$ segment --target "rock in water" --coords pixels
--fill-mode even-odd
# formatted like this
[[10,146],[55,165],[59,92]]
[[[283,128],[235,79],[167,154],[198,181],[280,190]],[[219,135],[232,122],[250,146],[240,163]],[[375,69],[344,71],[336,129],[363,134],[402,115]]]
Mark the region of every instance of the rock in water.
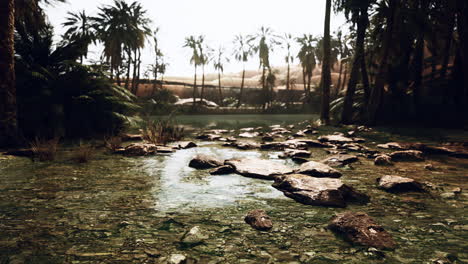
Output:
[[339,178],[342,174],[338,171],[332,168],[325,164],[313,161],[308,161],[310,162],[303,163],[300,167],[296,172],[302,174],[311,175],[309,176],[318,177]]
[[212,175],[224,175],[228,174],[235,173],[235,169],[232,166],[228,165],[223,165],[225,166],[221,166],[214,169],[209,173]]
[[151,155],[155,154],[157,150],[157,146],[153,144],[147,143],[135,143],[129,145],[123,149],[118,151],[116,152],[127,156],[144,156]]
[[413,179],[397,176],[387,175],[377,179],[379,188],[390,192],[409,192],[413,191],[420,192],[424,191],[423,185]]
[[187,257],[181,254],[172,254],[169,259],[167,263],[170,264],[185,264],[187,261]]
[[374,222],[375,221],[365,213],[359,212],[346,212],[332,218],[328,227],[333,231],[344,236],[345,239],[355,245],[359,245],[372,247],[380,249],[395,249],[396,244],[391,235],[385,231],[383,227]]
[[393,164],[391,160],[391,157],[387,155],[383,154],[384,155],[379,155],[375,158],[374,163],[377,166],[392,166]]
[[181,240],[181,244],[182,243],[188,246],[193,246],[198,245],[204,242],[204,240],[208,239],[208,236],[203,233],[198,226],[195,226],[192,228],[182,236]]
[[424,161],[423,153],[421,151],[411,150],[408,150],[404,151],[398,151],[394,152],[389,155],[390,156],[392,161]]
[[251,211],[246,215],[244,219],[246,223],[250,225],[255,229],[262,231],[266,231],[271,229],[273,226],[273,224],[270,218],[266,213],[264,210],[256,209],[258,210],[253,210]]
[[327,165],[334,167],[342,167],[344,166],[358,161],[358,157],[353,155],[343,154],[336,154],[338,155],[334,155],[323,160],[321,162]]
[[325,178],[316,178],[300,174],[294,174],[290,175],[285,175],[277,178],[274,182],[273,187],[283,192],[287,196],[301,203],[309,205],[340,207],[346,207],[347,203],[350,202],[365,203],[369,201],[369,197],[366,195],[356,191],[351,187],[344,184],[339,179]]
[[285,149],[284,153],[280,155],[280,158],[307,158],[311,156],[311,152],[310,152],[306,150],[287,149]]
[[189,141],[185,141],[187,142],[180,142],[178,143],[178,147],[182,149],[187,149],[197,147],[197,144],[193,142]]
[[350,138],[346,137],[342,135],[325,135],[327,136],[322,136],[317,139],[321,142],[328,142],[338,144],[350,143],[354,142],[354,140]]
[[270,180],[274,180],[276,176],[286,174],[292,173],[293,169],[285,165],[275,162],[254,158],[245,158],[241,159],[236,159],[226,160],[224,164],[234,167],[234,168],[238,174],[248,177],[264,179]]
[[190,161],[189,166],[193,168],[200,169],[207,169],[212,168],[219,167],[223,165],[223,162],[214,157],[202,154],[199,154],[194,158]]

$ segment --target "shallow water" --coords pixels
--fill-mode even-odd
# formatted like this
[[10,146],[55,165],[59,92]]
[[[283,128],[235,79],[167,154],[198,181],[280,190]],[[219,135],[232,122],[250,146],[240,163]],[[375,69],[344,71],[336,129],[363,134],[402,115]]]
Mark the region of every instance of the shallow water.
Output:
[[[446,197],[454,187],[468,188],[468,160],[435,156],[422,163],[399,163],[390,168],[374,166],[371,160],[362,158],[350,168],[341,168],[343,181],[370,195],[372,200],[367,206],[352,205],[345,209],[308,206],[297,203],[272,187],[269,181],[248,178],[237,175],[212,176],[206,171],[197,171],[187,166],[190,159],[198,153],[209,153],[224,159],[235,157],[259,157],[294,166],[293,162],[276,158],[279,152],[261,151],[244,151],[221,147],[218,143],[202,142],[198,148],[183,150],[167,156],[129,158],[101,153],[87,164],[77,164],[69,159],[70,153],[64,152],[58,161],[50,163],[34,163],[25,158],[0,156],[0,263],[164,263],[164,259],[174,253],[181,253],[201,263],[431,263],[435,259],[446,255],[460,263],[468,261],[468,196],[465,191],[458,197]],[[350,245],[326,229],[329,219],[335,214],[347,210],[367,212],[393,235],[399,246],[395,251],[376,252]],[[395,174],[433,183],[437,188],[429,193],[390,194],[375,188],[375,179],[386,174]],[[243,217],[251,209],[265,209],[274,221],[274,228],[268,232],[258,232],[243,222]],[[375,132],[361,135],[369,139],[368,147],[391,140],[423,141],[431,143],[431,138]],[[204,244],[193,247],[186,247],[179,243],[182,235],[194,226],[198,226],[209,237]],[[262,121],[264,125],[298,123],[292,118]],[[328,154],[322,149],[312,149],[312,160],[320,160]],[[257,118],[234,126],[259,126]],[[431,172],[423,169],[428,162],[439,169]],[[219,128],[225,128],[210,117],[210,123]],[[323,128],[321,133],[326,133],[337,128]]]

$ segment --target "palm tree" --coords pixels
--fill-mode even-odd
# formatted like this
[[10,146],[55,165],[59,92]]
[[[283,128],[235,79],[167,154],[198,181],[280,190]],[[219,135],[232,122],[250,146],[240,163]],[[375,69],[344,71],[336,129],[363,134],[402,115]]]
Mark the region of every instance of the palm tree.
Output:
[[313,72],[316,66],[317,62],[316,58],[318,54],[317,53],[317,48],[318,40],[310,34],[305,34],[301,37],[295,39],[300,45],[300,50],[297,56],[299,59],[302,69],[303,81],[305,96],[304,104],[310,102],[311,86],[311,80],[313,76]]
[[285,61],[287,65],[286,82],[286,89],[288,93],[287,105],[289,108],[290,99],[289,101],[291,84],[290,77],[290,67],[294,60],[294,58],[291,53],[291,46],[294,39],[291,34],[287,33],[286,33],[281,37],[282,41],[283,47],[286,51]]
[[322,92],[322,99],[321,120],[323,124],[328,125],[330,122],[329,112],[330,104],[330,96],[331,74],[331,58],[330,35],[330,22],[331,4],[331,0],[327,0],[326,3],[325,26],[324,27],[323,50],[322,76],[321,80]]
[[374,0],[340,0],[335,2],[335,9],[338,11],[344,11],[348,20],[357,26],[357,33],[355,51],[353,59],[349,82],[348,83],[347,90],[344,102],[342,115],[341,118],[341,122],[346,124],[352,121],[351,120],[353,115],[353,100],[360,71],[363,82],[365,94],[365,102],[369,96],[369,83],[365,60],[365,49],[364,51],[366,31],[369,24],[368,10],[373,1]]
[[267,95],[269,94],[267,83],[267,72],[269,72],[271,68],[269,57],[270,53],[275,45],[279,44],[276,38],[273,34],[273,32],[270,28],[262,26],[260,30],[257,34],[250,37],[248,42],[250,43],[256,41],[257,44],[253,45],[253,50],[258,54],[260,63],[260,67],[262,70],[261,85],[262,83],[262,90],[264,94],[264,99],[263,108],[265,109],[268,104],[270,100]]
[[199,52],[198,41],[196,37],[194,36],[190,36],[185,39],[185,43],[183,47],[186,47],[191,49],[192,51],[192,55],[190,59],[190,63],[194,65],[194,75],[193,94],[193,106],[194,108],[196,103],[197,85],[197,67],[201,64],[201,60]]
[[219,103],[221,106],[223,100],[221,84],[221,75],[224,71],[224,67],[225,63],[229,63],[229,58],[225,56],[224,55],[225,50],[221,47],[219,47],[216,54],[216,58],[213,65],[216,71],[217,69],[218,73],[218,81],[219,99]]
[[252,56],[253,51],[252,46],[248,43],[246,38],[242,35],[238,34],[240,35],[235,36],[234,43],[234,58],[238,61],[243,63],[243,67],[241,84],[240,91],[238,99],[237,107],[238,109],[241,105],[242,98],[243,94],[245,78],[245,64],[248,60],[250,56]]
[[15,145],[17,136],[17,121],[16,90],[15,86],[14,41],[15,15],[15,0],[0,1],[0,146]]
[[157,27],[153,34],[154,47],[155,57],[155,63],[153,68],[154,80],[153,84],[153,88],[152,95],[155,92],[157,84],[158,72],[159,74],[161,69],[160,64],[161,59],[162,61],[163,55],[163,54],[159,48],[159,41],[157,35],[159,31],[159,27],[158,29]]
[[202,102],[204,98],[205,86],[205,69],[206,65],[208,65],[212,59],[213,50],[208,46],[209,45],[204,44],[204,36],[199,36],[198,41],[197,39],[198,51],[200,58],[200,64],[202,68],[202,84],[200,96],[200,102]]
[[84,47],[83,53],[80,57],[80,63],[83,64],[83,58],[87,56],[88,50],[89,45],[95,40],[95,36],[92,25],[90,19],[86,14],[85,10],[76,13],[68,12],[69,17],[67,17],[65,22],[62,25],[68,29],[64,35],[65,39],[72,40],[80,40],[84,42]]

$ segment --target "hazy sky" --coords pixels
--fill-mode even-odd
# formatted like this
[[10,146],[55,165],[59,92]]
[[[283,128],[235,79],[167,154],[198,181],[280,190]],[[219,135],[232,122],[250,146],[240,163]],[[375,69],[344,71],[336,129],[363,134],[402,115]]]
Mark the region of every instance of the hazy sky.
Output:
[[[205,35],[207,43],[215,49],[221,45],[226,48],[229,56],[232,52],[232,39],[237,34],[252,34],[258,31],[261,26],[271,27],[275,33],[280,34],[287,32],[297,36],[307,33],[322,36],[325,5],[325,0],[291,0],[287,1],[277,0],[139,0],[148,11],[148,15],[153,21],[153,27],[160,27],[159,37],[161,50],[166,56],[166,60],[169,64],[166,76],[188,76],[193,74],[193,67],[189,62],[191,51],[183,47],[184,38],[190,35]],[[51,22],[55,27],[57,35],[65,32],[61,24],[65,21],[66,13],[70,11],[75,12],[85,9],[88,15],[96,15],[97,7],[106,4],[111,4],[114,0],[68,0],[68,3],[47,7],[47,13]],[[280,66],[284,64],[284,51],[277,47],[272,55],[271,62],[272,66]],[[153,63],[154,52],[148,44],[143,54],[143,64]],[[332,15],[332,32],[344,24],[345,20],[341,15],[337,16]],[[225,72],[239,72],[243,66],[232,59],[230,64],[225,66]],[[247,65],[247,69],[258,69],[258,60],[254,57]],[[101,52],[100,48],[92,47],[90,58],[97,58]],[[213,72],[211,65],[206,71]],[[296,47],[293,53],[297,53]]]

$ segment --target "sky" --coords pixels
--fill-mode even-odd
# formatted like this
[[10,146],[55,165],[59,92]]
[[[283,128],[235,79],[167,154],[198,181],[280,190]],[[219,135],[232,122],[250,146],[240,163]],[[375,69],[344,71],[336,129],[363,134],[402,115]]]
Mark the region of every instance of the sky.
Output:
[[[152,21],[152,28],[160,27],[159,45],[165,56],[165,61],[169,63],[166,76],[193,76],[193,67],[190,63],[191,51],[183,46],[185,37],[192,35],[204,35],[208,45],[216,50],[221,46],[225,49],[227,55],[232,55],[232,42],[235,35],[240,34],[246,35],[255,33],[263,26],[272,28],[275,34],[282,35],[287,32],[295,36],[300,36],[304,34],[322,35],[326,0],[175,0],[138,0],[148,12],[148,16]],[[112,4],[113,0],[68,0],[68,3],[61,3],[46,7],[46,12],[58,35],[64,34],[65,30],[61,24],[65,21],[68,12],[77,12],[83,10],[89,15],[96,15],[99,6]],[[276,66],[284,65],[285,51],[277,46],[271,56],[271,65]],[[142,56],[143,65],[153,64],[154,52],[151,44],[147,44]],[[341,27],[346,28],[344,16],[332,14],[331,25],[332,32]],[[243,65],[232,59],[225,67],[225,72],[230,73],[240,72]],[[89,58],[98,59],[102,51],[101,47],[96,46],[90,48]],[[258,69],[259,60],[254,57],[247,63],[246,68],[253,70]],[[214,68],[210,65],[205,71],[214,72]],[[293,46],[293,52],[297,54],[298,48]]]

